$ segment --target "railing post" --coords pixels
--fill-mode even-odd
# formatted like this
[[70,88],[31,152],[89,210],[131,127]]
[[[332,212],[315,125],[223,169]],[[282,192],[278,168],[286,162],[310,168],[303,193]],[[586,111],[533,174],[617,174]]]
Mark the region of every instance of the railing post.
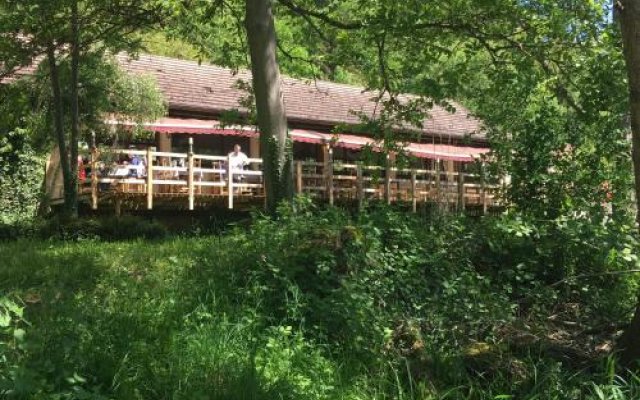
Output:
[[229,209],[233,209],[233,172],[231,164],[231,157],[230,153],[227,157],[227,177],[228,199],[228,207]]
[[481,176],[481,196],[482,210],[483,214],[486,214],[487,210],[486,187],[485,168],[484,161],[481,165],[480,178]]
[[391,163],[389,154],[386,155],[385,167],[385,171],[384,192],[384,197],[385,201],[387,204],[391,204]]
[[302,194],[303,192],[303,168],[302,161],[297,161],[295,162],[296,170],[296,174],[295,172],[296,180],[296,193],[298,194]]
[[98,155],[96,147],[92,145],[91,154],[91,189],[92,207],[93,211],[98,209],[98,188],[97,161]]
[[193,142],[193,138],[189,137],[189,150],[187,162],[187,172],[188,194],[188,202],[189,210],[194,210],[194,199],[195,195],[194,184],[194,165]]
[[446,209],[449,211],[453,209],[454,203],[457,199],[457,194],[454,186],[455,182],[455,176],[454,178],[455,170],[455,162],[451,160],[447,160],[445,163],[446,178],[447,186],[445,192]]
[[330,147],[328,147],[324,165],[324,172],[326,181],[325,185],[328,201],[330,205],[334,205],[334,192],[333,188],[334,184],[333,175],[333,149]]
[[439,209],[441,206],[441,178],[440,161],[441,160],[437,159],[435,165],[435,178],[434,176],[435,181],[436,197],[436,201]]
[[460,171],[458,171],[458,210],[460,211],[464,211],[465,209],[465,198],[464,193],[465,195],[464,182],[464,174],[462,170],[462,166],[461,164]]
[[364,189],[363,170],[362,165],[359,161],[356,165],[356,197],[358,204],[358,209],[361,210],[363,209],[364,199]]
[[417,173],[415,169],[412,169],[411,172],[411,190],[410,188],[412,207],[412,212],[415,213],[417,212],[417,198],[416,194],[417,184]]
[[147,209],[152,211],[153,205],[153,173],[154,175],[153,168],[153,163],[152,152],[151,147],[147,147],[146,156],[147,169],[146,173],[147,173],[146,179],[147,195]]

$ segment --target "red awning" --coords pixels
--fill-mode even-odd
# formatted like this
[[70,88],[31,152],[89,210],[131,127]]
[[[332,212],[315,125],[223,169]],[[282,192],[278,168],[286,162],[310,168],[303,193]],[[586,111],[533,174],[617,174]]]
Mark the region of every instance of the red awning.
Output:
[[[162,118],[154,122],[143,124],[144,128],[153,132],[166,133],[233,135],[248,137],[258,137],[257,127],[236,125],[222,125],[219,121],[211,120],[168,118]],[[437,144],[409,143],[404,147],[408,153],[417,157],[465,162],[471,162],[490,150],[486,148]],[[291,138],[297,142],[320,144],[329,143],[333,146],[357,150],[370,145],[374,150],[378,147],[373,139],[366,137],[349,134],[334,134],[308,130],[294,129],[290,131]],[[115,120],[107,120],[107,124],[130,126],[135,124],[131,122],[122,122]]]

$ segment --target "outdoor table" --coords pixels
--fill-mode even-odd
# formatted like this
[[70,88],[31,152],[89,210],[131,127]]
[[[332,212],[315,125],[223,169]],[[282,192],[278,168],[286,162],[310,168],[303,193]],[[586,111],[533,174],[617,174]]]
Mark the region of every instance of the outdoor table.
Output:
[[110,175],[114,177],[121,178],[127,177],[129,175],[130,171],[129,166],[119,166],[111,171]]
[[[142,177],[144,173],[144,165],[134,165],[131,164],[127,165],[120,165],[114,168],[110,171],[109,176],[117,180],[130,178],[135,178]],[[124,183],[116,181],[114,183],[119,190],[125,192],[129,192],[131,188],[129,183]],[[137,190],[139,189],[137,184],[134,184],[133,188]]]

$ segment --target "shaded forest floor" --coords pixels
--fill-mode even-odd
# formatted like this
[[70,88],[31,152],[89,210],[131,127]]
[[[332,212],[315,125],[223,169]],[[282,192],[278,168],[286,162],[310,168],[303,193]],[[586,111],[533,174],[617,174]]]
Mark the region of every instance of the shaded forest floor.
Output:
[[619,272],[636,267],[637,240],[623,224],[608,225],[582,220],[540,223],[513,216],[478,219],[455,217],[415,217],[382,208],[355,216],[336,209],[322,210],[304,202],[281,210],[277,221],[257,216],[250,225],[215,236],[110,241],[81,238],[72,241],[29,239],[0,243],[0,392],[6,397],[42,399],[476,399],[640,399],[640,378],[617,369],[612,353],[614,341],[630,314],[638,287],[637,277]]

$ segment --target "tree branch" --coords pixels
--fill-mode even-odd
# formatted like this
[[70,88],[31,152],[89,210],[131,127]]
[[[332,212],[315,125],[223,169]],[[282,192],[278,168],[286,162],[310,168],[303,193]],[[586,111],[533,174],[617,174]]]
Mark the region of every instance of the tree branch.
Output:
[[303,8],[295,4],[290,0],[278,0],[281,4],[288,8],[293,12],[299,15],[304,15],[316,18],[330,25],[340,29],[347,30],[356,30],[364,28],[366,25],[360,21],[350,21],[346,22],[335,19],[328,15],[324,13]]

